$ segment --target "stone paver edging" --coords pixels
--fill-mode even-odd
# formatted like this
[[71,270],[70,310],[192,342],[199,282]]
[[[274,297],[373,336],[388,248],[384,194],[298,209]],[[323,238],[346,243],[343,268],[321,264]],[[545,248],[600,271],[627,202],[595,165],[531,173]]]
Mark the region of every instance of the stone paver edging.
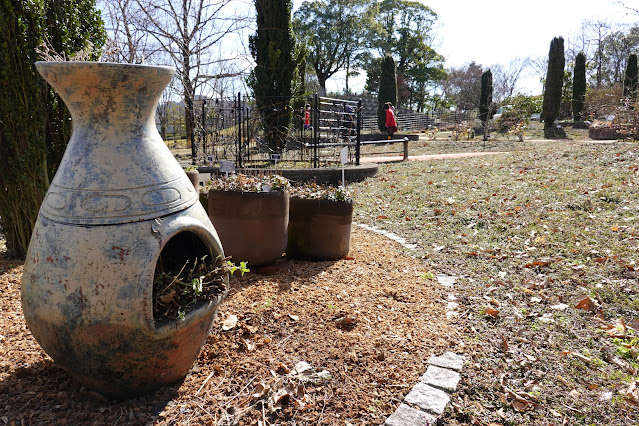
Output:
[[[436,424],[438,416],[442,414],[450,400],[450,396],[456,389],[461,378],[460,374],[464,363],[464,357],[452,352],[446,352],[440,356],[431,356],[427,362],[428,366],[426,372],[420,377],[420,381],[414,385],[410,392],[405,396],[404,400],[392,415],[385,420],[385,426],[428,426]],[[417,246],[406,242],[404,238],[374,226],[353,223],[357,226],[384,236],[398,243],[409,250],[415,250]],[[445,287],[452,287],[457,277],[447,276],[438,273],[438,281]],[[446,313],[448,317],[455,313],[456,306]],[[456,299],[452,293],[448,299]]]
[[437,416],[443,413],[450,400],[450,396],[455,390],[461,378],[460,374],[465,358],[452,352],[446,352],[440,356],[432,356],[428,361],[429,365],[425,373],[421,376],[420,380],[405,397],[403,402],[385,422],[385,426],[425,426],[434,425],[437,421]]

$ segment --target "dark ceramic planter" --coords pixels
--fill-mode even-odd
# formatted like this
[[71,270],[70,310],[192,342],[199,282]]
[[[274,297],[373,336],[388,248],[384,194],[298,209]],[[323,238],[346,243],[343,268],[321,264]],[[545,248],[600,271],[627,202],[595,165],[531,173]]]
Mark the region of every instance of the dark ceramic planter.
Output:
[[200,186],[199,181],[199,172],[196,170],[191,170],[187,171],[184,171],[196,190],[197,191],[199,191]]
[[339,259],[348,254],[350,246],[350,237],[353,209],[353,200],[346,202],[291,197],[290,202],[288,242],[286,252],[287,256],[294,259],[317,260],[334,260]]
[[272,264],[281,257],[286,247],[287,239],[289,208],[289,197],[288,192],[278,191],[259,193],[210,190],[208,198],[208,214],[217,231],[226,255],[230,255],[234,263],[246,261],[249,267],[254,267]]

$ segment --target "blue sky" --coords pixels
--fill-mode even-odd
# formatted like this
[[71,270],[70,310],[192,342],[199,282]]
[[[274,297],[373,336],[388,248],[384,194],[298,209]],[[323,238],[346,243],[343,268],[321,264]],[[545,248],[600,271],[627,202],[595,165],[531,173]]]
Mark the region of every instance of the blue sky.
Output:
[[[547,57],[550,43],[553,37],[562,36],[568,41],[579,33],[583,21],[587,19],[615,22],[639,22],[639,16],[632,15],[615,0],[539,0],[531,1],[495,0],[473,1],[429,0],[424,2],[438,14],[437,45],[436,50],[446,58],[446,67],[457,66],[473,61],[487,67],[493,64],[507,65],[514,57]],[[532,75],[523,82],[522,89],[533,94],[540,94],[542,87],[538,76]],[[630,0],[625,3],[639,8],[639,0]],[[485,31],[478,30],[483,26]]]

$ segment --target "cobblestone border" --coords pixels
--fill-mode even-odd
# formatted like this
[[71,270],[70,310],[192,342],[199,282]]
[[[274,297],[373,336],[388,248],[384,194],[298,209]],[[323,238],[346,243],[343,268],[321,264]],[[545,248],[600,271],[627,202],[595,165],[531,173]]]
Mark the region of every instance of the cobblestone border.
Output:
[[450,400],[450,396],[456,389],[461,377],[460,373],[464,362],[464,357],[451,352],[446,352],[440,356],[432,356],[428,361],[428,367],[425,373],[421,376],[419,381],[405,397],[403,402],[392,415],[386,419],[385,426],[417,426],[422,425],[426,426],[436,424],[438,416],[442,414]]
[[[440,356],[431,356],[427,362],[428,366],[425,373],[421,376],[419,381],[405,397],[403,401],[392,415],[385,420],[385,426],[427,426],[436,424],[438,416],[442,414],[450,400],[450,396],[456,389],[461,377],[461,372],[465,358],[452,352],[446,352]],[[402,237],[374,226],[363,224],[353,223],[357,226],[384,236],[398,243],[409,250],[414,251],[418,245],[407,243],[404,237]],[[448,297],[447,314],[449,318],[457,315],[456,309],[457,305],[455,295],[451,292]],[[442,286],[452,289],[457,277],[438,274],[437,279]]]

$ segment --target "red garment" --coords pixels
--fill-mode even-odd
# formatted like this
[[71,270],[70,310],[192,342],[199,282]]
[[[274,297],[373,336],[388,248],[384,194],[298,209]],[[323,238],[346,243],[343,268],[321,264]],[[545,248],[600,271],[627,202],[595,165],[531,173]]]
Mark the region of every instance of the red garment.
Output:
[[305,126],[308,127],[310,126],[310,112],[309,110],[305,110],[304,123]]
[[392,108],[388,108],[387,110],[386,108],[386,119],[385,123],[386,127],[397,127],[397,125],[394,112],[393,112]]

